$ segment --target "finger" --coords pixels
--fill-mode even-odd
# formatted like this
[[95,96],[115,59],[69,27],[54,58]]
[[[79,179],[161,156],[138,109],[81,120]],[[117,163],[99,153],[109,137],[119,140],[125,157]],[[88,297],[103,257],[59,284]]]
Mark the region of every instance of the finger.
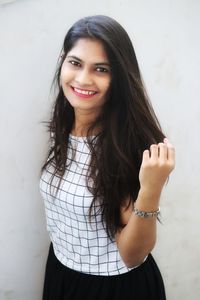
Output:
[[166,144],[164,143],[160,143],[158,144],[159,150],[159,157],[161,161],[166,161],[167,159],[168,153],[168,149]]
[[175,164],[175,149],[173,145],[169,143],[167,147],[168,149],[168,161],[173,167]]
[[153,160],[157,160],[158,158],[158,145],[154,144],[153,143],[150,147],[150,152],[152,161]]
[[170,162],[174,162],[175,160],[175,149],[173,145],[171,144],[167,138],[166,139],[165,137],[164,142],[167,146],[167,157],[169,161],[170,159]]
[[147,162],[149,159],[150,158],[150,154],[149,150],[144,150],[143,153],[143,162]]

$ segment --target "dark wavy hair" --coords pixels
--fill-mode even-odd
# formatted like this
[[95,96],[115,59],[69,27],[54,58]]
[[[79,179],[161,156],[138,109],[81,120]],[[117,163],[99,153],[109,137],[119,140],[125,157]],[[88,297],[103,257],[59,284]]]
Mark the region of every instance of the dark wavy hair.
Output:
[[[96,201],[100,201],[101,207],[102,221],[105,225],[108,236],[112,239],[119,228],[122,226],[120,218],[120,208],[128,199],[129,205],[136,200],[140,188],[139,177],[139,172],[142,159],[142,154],[144,150],[149,148],[152,143],[158,143],[163,141],[164,135],[147,95],[141,76],[134,49],[130,39],[127,33],[119,23],[110,17],[101,15],[96,15],[83,18],[78,21],[70,28],[65,37],[62,52],[63,54],[59,60],[57,70],[53,82],[57,88],[57,92],[51,120],[48,124],[52,145],[49,150],[46,160],[42,168],[42,172],[51,162],[54,162],[55,169],[52,179],[55,175],[60,177],[60,182],[66,170],[69,138],[75,119],[74,110],[65,97],[62,89],[60,85],[60,78],[61,68],[67,54],[73,47],[78,39],[83,38],[87,38],[100,41],[104,47],[106,53],[111,67],[111,84],[108,98],[105,103],[100,114],[88,130],[87,139],[88,144],[91,150],[91,157],[90,166],[88,170],[88,180],[92,179],[93,183],[92,187],[87,186],[93,196],[93,200],[90,209],[90,218],[94,216],[92,212],[95,207]],[[94,129],[100,125],[101,131],[96,136],[93,142],[89,137]]]

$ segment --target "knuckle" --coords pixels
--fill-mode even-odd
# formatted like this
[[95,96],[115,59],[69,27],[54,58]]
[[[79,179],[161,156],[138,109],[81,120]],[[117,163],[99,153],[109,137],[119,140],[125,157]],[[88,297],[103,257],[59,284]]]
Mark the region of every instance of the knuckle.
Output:
[[147,155],[148,153],[149,155],[149,149],[148,151],[147,149],[143,151],[143,154]]
[[163,143],[161,142],[157,145],[160,147],[164,147],[167,146]]
[[175,152],[175,147],[172,145],[171,144],[169,148],[170,150]]
[[159,145],[153,144],[149,147],[152,149],[156,149],[158,146]]

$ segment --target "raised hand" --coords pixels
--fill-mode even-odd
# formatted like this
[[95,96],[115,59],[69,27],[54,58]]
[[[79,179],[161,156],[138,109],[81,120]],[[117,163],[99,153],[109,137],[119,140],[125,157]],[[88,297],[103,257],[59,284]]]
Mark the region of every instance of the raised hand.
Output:
[[153,194],[160,194],[165,183],[169,175],[175,166],[175,150],[171,143],[165,138],[163,142],[164,143],[154,144],[151,145],[149,150],[144,150],[143,155],[142,162],[139,174],[139,178],[140,182],[141,190],[146,193]]

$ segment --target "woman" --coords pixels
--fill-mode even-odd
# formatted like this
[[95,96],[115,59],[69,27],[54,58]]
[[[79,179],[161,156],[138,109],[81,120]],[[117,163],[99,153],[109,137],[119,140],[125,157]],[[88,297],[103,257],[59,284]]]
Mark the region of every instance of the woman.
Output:
[[58,91],[49,128],[51,136],[51,147],[42,169],[40,184],[41,192],[45,202],[47,225],[51,241],[46,270],[43,296],[44,300],[77,299],[146,299],[166,299],[163,281],[158,268],[151,254],[156,242],[156,224],[160,214],[159,205],[162,189],[170,173],[174,167],[174,149],[162,132],[159,123],[151,106],[144,88],[133,46],[125,30],[112,18],[105,16],[90,16],[77,21],[70,29],[65,37],[62,52],[55,77]]

